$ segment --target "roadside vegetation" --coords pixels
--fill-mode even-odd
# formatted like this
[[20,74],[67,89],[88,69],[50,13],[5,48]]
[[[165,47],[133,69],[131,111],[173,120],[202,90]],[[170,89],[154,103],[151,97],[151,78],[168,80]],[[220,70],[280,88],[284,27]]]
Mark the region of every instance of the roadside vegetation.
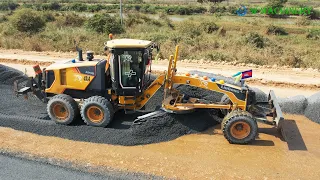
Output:
[[[199,61],[204,62],[218,61],[233,64],[243,63],[256,65],[285,66],[299,68],[320,68],[320,30],[320,20],[313,20],[309,17],[305,16],[283,19],[255,16],[239,17],[234,14],[233,4],[227,7],[219,4],[207,6],[200,2],[198,6],[194,6],[192,11],[179,8],[184,6],[163,5],[161,10],[155,9],[155,14],[144,10],[145,6],[154,7],[156,5],[137,2],[126,5],[129,6],[141,6],[130,10],[126,9],[123,26],[118,15],[118,9],[115,9],[116,14],[109,14],[110,11],[105,9],[106,6],[119,6],[114,4],[88,4],[72,2],[68,3],[54,2],[49,0],[42,4],[32,3],[21,4],[15,1],[9,2],[19,4],[7,6],[11,9],[0,12],[0,47],[10,49],[20,49],[36,51],[75,51],[74,40],[80,43],[80,46],[87,50],[92,50],[99,54],[103,54],[103,43],[108,40],[108,33],[114,33],[116,38],[130,38],[147,39],[161,43],[161,58],[166,59],[173,52],[175,45],[179,44],[181,48],[181,60],[195,62]],[[87,10],[93,6],[98,8]],[[4,6],[0,4],[0,9]],[[219,11],[224,8],[223,12]],[[181,14],[184,16],[176,16]]]
[[[180,3],[171,4],[167,2],[163,4],[161,1],[148,1],[144,2],[143,0],[123,0],[123,10],[125,13],[136,12],[151,14],[164,13],[171,15],[187,15],[198,14],[217,13],[224,15],[236,14],[237,9],[241,6],[237,3],[227,3],[221,4],[218,2],[227,2],[224,0],[204,0],[190,1],[190,3],[178,4]],[[0,11],[14,10],[19,7],[22,8],[28,8],[39,11],[64,11],[87,12],[91,12],[118,13],[120,6],[118,1],[114,0],[107,1],[63,0],[3,0],[5,1],[0,3]],[[311,6],[304,2],[296,1],[289,3],[285,0],[262,0],[264,3],[253,5],[249,1],[240,3],[241,5],[245,5],[249,7],[270,7],[274,8],[289,7],[302,7]],[[316,19],[320,17],[320,9],[313,8],[309,18]]]

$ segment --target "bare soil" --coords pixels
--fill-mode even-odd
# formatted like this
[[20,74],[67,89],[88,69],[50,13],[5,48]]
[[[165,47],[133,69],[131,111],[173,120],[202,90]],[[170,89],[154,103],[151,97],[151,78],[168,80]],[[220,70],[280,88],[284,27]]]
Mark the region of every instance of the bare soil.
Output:
[[86,167],[104,167],[133,172],[140,172],[148,174],[153,174],[170,178],[195,179],[320,179],[320,173],[319,167],[320,161],[320,125],[310,121],[302,116],[286,115],[285,128],[286,141],[283,140],[277,130],[265,125],[259,124],[260,132],[258,139],[252,145],[231,145],[226,141],[221,133],[219,125],[202,133],[197,134],[187,135],[171,141],[154,144],[128,147],[123,146],[100,144],[73,141],[55,137],[42,136],[29,133],[1,127],[0,130],[0,149],[3,151],[10,151],[16,153],[26,153],[31,157],[33,156],[61,160],[70,161],[76,164]]

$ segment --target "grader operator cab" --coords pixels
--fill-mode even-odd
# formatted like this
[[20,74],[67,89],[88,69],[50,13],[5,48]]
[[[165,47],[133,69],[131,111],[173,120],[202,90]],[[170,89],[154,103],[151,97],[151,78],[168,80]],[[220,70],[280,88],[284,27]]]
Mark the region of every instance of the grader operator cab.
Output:
[[[21,94],[25,95],[29,92],[33,92],[37,97],[47,103],[47,110],[50,118],[59,124],[63,124],[67,125],[78,119],[80,114],[87,125],[104,127],[108,125],[111,121],[115,112],[120,109],[133,112],[142,109],[152,96],[158,91],[160,87],[164,86],[164,94],[161,110],[157,111],[138,117],[135,121],[135,123],[143,122],[146,117],[154,116],[158,116],[165,112],[174,113],[187,113],[201,108],[212,109],[220,109],[225,115],[222,124],[222,129],[225,137],[230,143],[245,144],[255,139],[258,130],[257,121],[273,125],[281,129],[281,123],[283,120],[282,113],[273,91],[270,92],[268,101],[264,102],[256,102],[254,92],[249,89],[243,82],[241,85],[232,85],[220,80],[216,80],[205,77],[199,77],[188,74],[181,75],[177,75],[178,45],[174,56],[170,56],[169,61],[168,70],[154,80],[150,80],[151,65],[154,49],[159,50],[159,47],[154,43],[150,41],[129,39],[116,39],[108,41],[105,45],[105,48],[108,52],[107,59],[94,59],[93,54],[88,52],[88,61],[82,61],[82,53],[79,53],[79,61],[74,60],[63,63],[56,63],[49,66],[42,72],[38,65],[34,67],[36,74],[35,78],[31,77],[29,82],[26,87],[19,89],[17,81],[14,85],[17,95]],[[210,102],[195,98],[186,96],[173,87],[176,84],[180,84],[192,86],[225,94],[224,99],[220,102]]]

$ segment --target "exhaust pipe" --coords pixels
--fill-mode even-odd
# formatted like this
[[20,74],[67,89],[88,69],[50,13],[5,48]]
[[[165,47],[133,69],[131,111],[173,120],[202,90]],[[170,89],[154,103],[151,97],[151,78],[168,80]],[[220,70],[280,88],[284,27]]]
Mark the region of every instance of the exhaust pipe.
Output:
[[82,49],[79,49],[78,52],[78,57],[79,61],[83,61],[83,58]]

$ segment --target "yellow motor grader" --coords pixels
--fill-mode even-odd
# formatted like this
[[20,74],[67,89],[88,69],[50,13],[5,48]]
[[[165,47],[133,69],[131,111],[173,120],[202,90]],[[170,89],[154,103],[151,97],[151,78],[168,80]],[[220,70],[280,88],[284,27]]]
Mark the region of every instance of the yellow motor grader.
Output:
[[[73,122],[80,116],[87,125],[94,126],[105,127],[112,121],[114,113],[120,109],[133,112],[141,110],[156,92],[162,87],[164,87],[162,106],[161,110],[171,113],[187,113],[195,110],[204,108],[209,109],[220,109],[225,115],[221,126],[225,137],[230,143],[241,144],[245,144],[255,139],[258,131],[257,120],[281,128],[281,123],[283,119],[281,110],[277,102],[276,97],[272,91],[270,91],[269,100],[265,102],[256,102],[255,97],[255,93],[246,85],[242,81],[241,85],[235,85],[229,84],[221,80],[212,79],[205,76],[201,77],[187,73],[182,75],[177,75],[178,45],[176,48],[175,54],[170,56],[169,60],[168,69],[163,74],[158,76],[155,80],[151,81],[150,77],[151,69],[151,63],[155,49],[159,50],[159,46],[153,42],[144,40],[128,39],[112,39],[105,43],[105,49],[107,52],[107,59],[95,59],[92,52],[87,52],[87,61],[83,60],[82,55],[82,50],[78,48],[79,52],[79,56],[78,60],[73,60],[61,63],[56,63],[49,66],[42,71],[38,65],[34,67],[36,78],[30,77],[30,81],[25,88],[19,89],[17,82],[14,85],[17,95],[25,95],[29,92],[33,92],[37,97],[47,103],[47,111],[51,119],[57,123],[67,125]],[[179,84],[192,86],[216,92],[223,93],[227,98],[220,102],[209,102],[184,95],[174,88],[174,84]],[[137,122],[150,116],[156,115],[159,111],[157,111],[138,117]]]

